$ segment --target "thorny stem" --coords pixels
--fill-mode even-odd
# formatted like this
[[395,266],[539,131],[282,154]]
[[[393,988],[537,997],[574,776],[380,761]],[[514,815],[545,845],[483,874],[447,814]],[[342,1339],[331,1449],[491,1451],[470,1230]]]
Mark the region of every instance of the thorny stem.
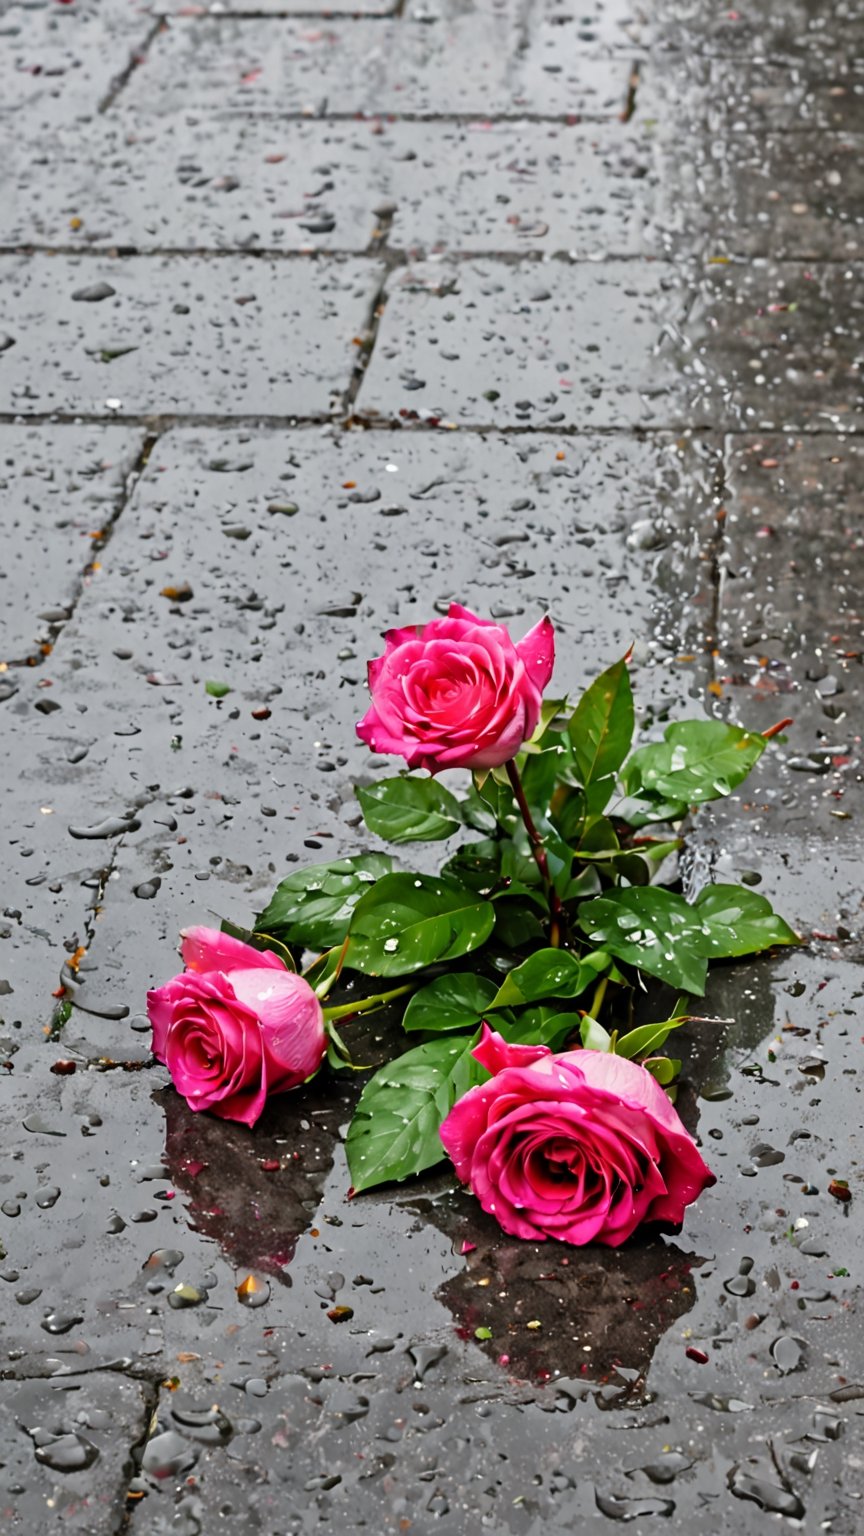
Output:
[[346,1018],[369,1011],[382,1006],[396,998],[412,991],[414,985],[408,984],[386,992],[372,995],[356,1002],[325,1009],[324,1014],[326,1020],[331,1021],[342,1018]]
[[551,879],[544,841],[533,820],[515,760],[511,759],[505,764],[508,777],[527,832],[533,855],[542,879],[550,910],[550,943],[552,947],[560,947],[563,912],[561,901]]

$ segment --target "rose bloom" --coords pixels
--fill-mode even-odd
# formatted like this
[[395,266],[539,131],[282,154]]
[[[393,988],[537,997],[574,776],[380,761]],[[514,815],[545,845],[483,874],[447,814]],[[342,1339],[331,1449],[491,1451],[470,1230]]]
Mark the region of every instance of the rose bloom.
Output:
[[261,1115],[267,1096],[299,1086],[318,1070],[326,1050],[323,1016],[318,998],[305,979],[288,970],[276,953],[256,949],[217,930],[197,926],[183,931],[181,951],[186,971],[146,996],[154,1056],[168,1067],[175,1087],[194,1110],[207,1110],[224,1119],[239,1120],[252,1127]]
[[358,735],[375,752],[403,756],[410,768],[421,767],[432,773],[448,768],[489,769],[512,759],[538,724],[543,690],[550,680],[554,663],[554,629],[548,617],[543,619],[516,645],[504,626],[478,617],[454,602],[446,616],[422,626],[388,631],[384,655],[368,663],[371,706],[357,726]]
[[545,1046],[510,1045],[486,1026],[473,1054],[494,1076],[459,1099],[441,1127],[441,1139],[458,1175],[507,1233],[534,1241],[551,1237],[576,1246],[595,1241],[616,1248],[644,1222],[661,1221],[680,1226],[686,1206],[715,1180],[662,1088],[643,1066],[614,1054],[582,1049],[555,1055]]

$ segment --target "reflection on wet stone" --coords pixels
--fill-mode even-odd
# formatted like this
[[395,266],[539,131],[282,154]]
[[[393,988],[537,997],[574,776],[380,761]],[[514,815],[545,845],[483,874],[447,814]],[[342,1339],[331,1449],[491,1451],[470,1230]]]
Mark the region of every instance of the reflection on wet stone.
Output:
[[468,1249],[464,1270],[447,1280],[436,1293],[452,1312],[459,1337],[475,1340],[507,1376],[564,1389],[567,1380],[606,1384],[599,1400],[605,1407],[639,1399],[655,1348],[666,1330],[692,1308],[697,1297],[693,1271],[703,1260],[666,1240],[635,1239],[620,1250],[574,1249],[551,1242],[541,1245],[503,1239],[493,1220],[470,1208],[463,1196],[436,1205],[427,1213]]
[[[185,1217],[195,1232],[216,1240],[231,1262],[248,1270],[270,1275],[290,1286],[289,1269],[300,1234],[311,1224],[333,1156],[334,1133],[298,1114],[297,1099],[293,1095],[271,1101],[253,1137],[245,1127],[192,1111],[172,1088],[159,1095],[165,1114],[165,1159],[174,1185],[184,1196]],[[238,1297],[244,1305],[255,1308],[265,1303],[270,1291],[253,1274],[239,1284]],[[298,1129],[298,1117],[306,1129]]]

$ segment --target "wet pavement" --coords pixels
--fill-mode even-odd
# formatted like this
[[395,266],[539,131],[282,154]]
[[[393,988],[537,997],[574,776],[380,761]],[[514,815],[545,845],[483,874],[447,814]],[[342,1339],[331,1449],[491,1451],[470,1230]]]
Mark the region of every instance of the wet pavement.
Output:
[[[558,0],[251,1],[0,0],[0,491],[6,552],[0,577],[0,1063],[4,1129],[0,1202],[0,1528],[5,1534],[67,1530],[95,1536],[284,1536],[327,1529],[532,1535],[626,1522],[636,1531],[859,1531],[864,1513],[864,1348],[860,1325],[862,833],[862,173],[864,12],[857,0],[723,9],[699,0],[587,0],[573,11]],[[719,1177],[674,1239],[636,1240],[616,1253],[521,1245],[503,1237],[445,1174],[348,1201],[343,1139],[358,1083],[326,1078],[270,1106],[255,1133],[190,1113],[149,1057],[143,993],[172,972],[177,928],[221,914],[246,923],[287,866],[348,854],[366,842],[351,784],[388,769],[354,741],[365,667],[385,626],[443,611],[454,596],[523,630],[551,603],[562,686],[574,691],[633,641],[636,696],[646,729],[684,706],[764,728],[789,715],[795,723],[739,793],[696,818],[686,878],[730,877],[763,889],[807,941],[800,950],[715,974],[708,1009],[729,1022],[689,1030],[682,1110]],[[356,1023],[357,1056],[384,1055],[389,1026]]]

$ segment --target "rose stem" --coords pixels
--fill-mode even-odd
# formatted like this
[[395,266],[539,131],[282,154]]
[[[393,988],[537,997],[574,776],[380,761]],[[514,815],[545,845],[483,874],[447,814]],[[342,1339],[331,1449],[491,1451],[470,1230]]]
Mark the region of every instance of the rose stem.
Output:
[[413,990],[413,984],[408,984],[386,992],[372,995],[357,1002],[342,1005],[324,1010],[325,1018],[330,1021],[366,1012],[381,1006]]
[[551,913],[550,932],[550,943],[552,947],[560,947],[561,939],[561,922],[563,914],[560,899],[551,880],[545,846],[543,840],[534,823],[515,760],[511,759],[505,764],[508,777],[527,832],[532,852],[543,882]]
[[589,1015],[596,1021],[603,1004],[609,980],[608,976],[600,979],[596,988],[589,1011]]

